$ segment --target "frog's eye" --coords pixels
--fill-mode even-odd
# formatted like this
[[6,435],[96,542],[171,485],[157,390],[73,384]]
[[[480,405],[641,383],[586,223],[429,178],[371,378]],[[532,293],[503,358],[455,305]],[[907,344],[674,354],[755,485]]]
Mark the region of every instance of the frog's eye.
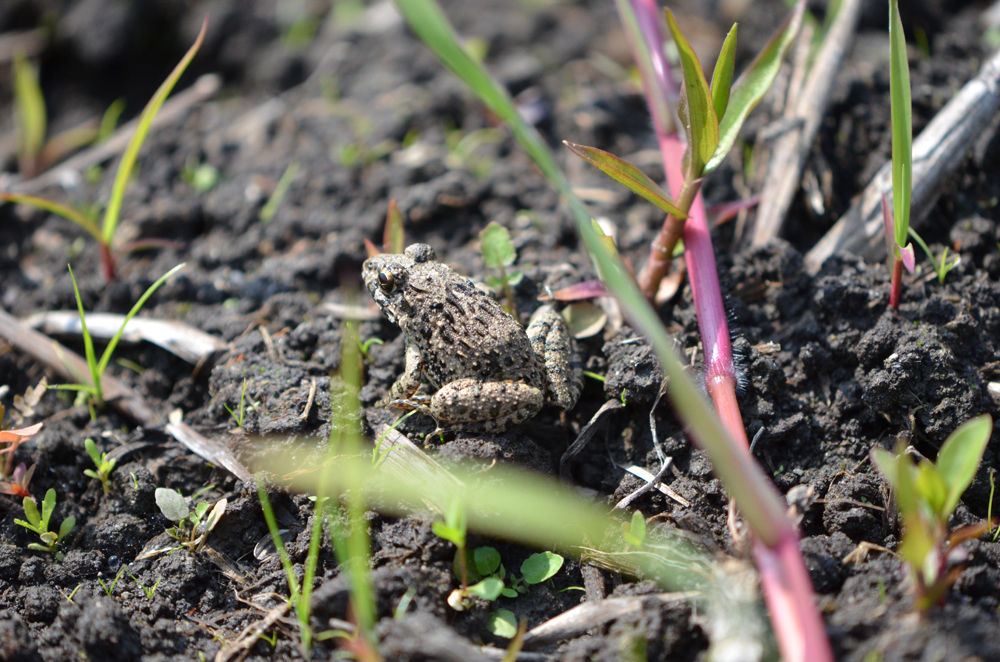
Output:
[[381,289],[387,293],[391,292],[395,289],[396,281],[392,273],[387,270],[384,270],[378,273],[378,279]]

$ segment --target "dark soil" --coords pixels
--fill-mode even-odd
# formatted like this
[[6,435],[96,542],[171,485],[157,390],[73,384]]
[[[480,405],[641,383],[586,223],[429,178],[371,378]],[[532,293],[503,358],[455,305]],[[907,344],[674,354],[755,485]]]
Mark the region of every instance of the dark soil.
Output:
[[[0,3],[0,32],[55,23],[54,38],[39,62],[53,132],[99,116],[114,98],[125,97],[132,118],[192,41],[206,11],[211,14],[207,40],[178,90],[208,71],[224,75],[225,92],[150,136],[123,208],[123,239],[170,238],[183,246],[127,255],[115,283],[102,282],[95,244],[82,230],[52,214],[1,206],[0,305],[15,315],[76,308],[66,262],[73,264],[86,310],[125,313],[151,282],[181,261],[187,268],[154,295],[141,315],[183,321],[232,344],[223,357],[197,368],[150,344],[122,346],[117,353],[142,371],[112,364],[112,372],[146,398],[159,420],[142,428],[108,409],[93,419],[64,392],[48,391],[25,425],[45,420],[42,431],[18,449],[16,461],[36,464],[32,494],[58,493],[54,522],[77,517],[64,560],[26,549],[36,536],[13,521],[24,516],[18,499],[0,494],[0,660],[208,660],[283,601],[289,589],[275,554],[253,553],[267,531],[255,489],[189,452],[164,431],[168,413],[181,408],[188,424],[254,462],[240,441],[250,435],[286,440],[327,435],[345,323],[321,304],[357,302],[365,238],[380,244],[388,202],[395,198],[406,221],[407,241],[431,243],[441,259],[474,279],[486,279],[476,235],[491,220],[509,227],[525,277],[516,288],[519,310],[531,311],[542,286],[556,288],[595,277],[558,199],[505,131],[464,159],[449,150],[457,137],[498,124],[379,2],[352,16],[348,3],[242,1],[121,3],[117,0],[13,0]],[[815,490],[802,522],[803,548],[838,660],[1000,660],[1000,546],[986,538],[970,541],[968,569],[925,621],[917,619],[900,560],[877,550],[855,564],[843,560],[861,541],[896,549],[901,531],[886,511],[888,488],[866,459],[873,446],[892,447],[900,434],[931,458],[956,425],[981,412],[1000,413],[989,384],[1000,381],[999,158],[993,141],[983,141],[956,173],[920,230],[937,255],[946,244],[963,259],[940,286],[924,258],[896,313],[888,309],[887,268],[846,256],[830,259],[815,277],[804,272],[802,257],[890,155],[887,42],[884,2],[870,2],[849,62],[844,65],[808,168],[832,176],[831,196],[821,211],[801,197],[793,206],[784,242],[733,255],[733,223],[721,227],[714,238],[747,387],[740,406],[758,458],[783,493],[800,484]],[[561,4],[506,2],[444,3],[461,34],[484,39],[489,69],[524,102],[531,97],[545,138],[594,145],[628,158],[655,145],[641,95],[623,79],[627,50],[611,0]],[[604,384],[589,379],[579,405],[563,418],[548,408],[531,423],[498,437],[454,436],[424,442],[442,461],[511,462],[556,474],[562,454],[606,398],[627,403],[566,467],[567,478],[612,503],[642,485],[619,465],[658,467],[649,422],[661,379],[654,358],[625,331],[580,342],[587,370],[607,376]],[[485,627],[494,604],[456,613],[445,602],[458,583],[452,568],[455,547],[432,534],[429,515],[393,519],[369,513],[381,654],[388,660],[477,659],[476,644],[507,645]],[[978,18],[985,3],[903,2],[913,44],[924,39],[930,51],[911,50],[915,132],[921,129],[989,54]],[[665,403],[655,408],[656,433],[676,467],[665,482],[692,504],[688,508],[653,491],[632,506],[719,552],[738,555],[726,524],[728,497]],[[649,602],[649,608],[539,651],[554,660],[625,660],[644,641],[647,659],[702,660],[709,640],[702,616],[689,606]],[[654,592],[656,587],[569,560],[552,582],[498,603],[535,626],[585,599],[568,587],[587,586],[586,600]],[[168,523],[152,498],[157,486],[192,494],[209,486],[203,497],[230,503],[205,552],[138,557],[163,540]],[[614,191],[591,210],[616,222],[622,252],[640,265],[661,218],[649,205],[625,194],[563,151],[557,151],[575,184]],[[358,324],[359,338],[385,341],[370,347],[361,399],[365,437],[397,414],[374,406],[402,370],[404,344],[397,328],[380,318]],[[332,618],[347,620],[348,584],[328,546],[323,545],[313,603],[317,630]],[[305,559],[313,502],[275,487],[269,490],[299,572]],[[989,511],[999,438],[995,433],[977,476],[952,519],[955,526],[982,521]],[[728,23],[697,2],[674,7],[709,68]],[[44,366],[0,343],[0,381],[4,406],[49,373]],[[740,17],[740,70],[786,11],[780,0],[767,0]],[[295,621],[289,616],[243,654],[252,660],[301,658]],[[11,80],[4,67],[0,85],[0,157],[8,182],[17,180]],[[143,441],[119,460],[108,496],[85,474],[87,437],[105,451]],[[660,312],[685,349],[699,345],[690,290],[686,288]],[[44,191],[56,200],[80,203],[107,199],[115,171],[111,162],[97,181]],[[704,185],[709,204],[737,199],[741,167],[735,159]],[[259,211],[291,161],[299,167],[272,221],[260,222]],[[217,167],[219,183],[199,193],[181,176],[186,165]],[[532,550],[481,539],[497,548],[507,568],[517,568]],[[416,415],[399,428],[418,444],[434,423]],[[238,410],[245,379],[247,409],[241,435],[226,407]],[[747,138],[770,121],[766,101],[747,125]],[[315,646],[312,657],[330,660],[339,650],[334,639]],[[409,586],[417,590],[402,620],[391,617]],[[109,597],[103,587],[128,566]]]

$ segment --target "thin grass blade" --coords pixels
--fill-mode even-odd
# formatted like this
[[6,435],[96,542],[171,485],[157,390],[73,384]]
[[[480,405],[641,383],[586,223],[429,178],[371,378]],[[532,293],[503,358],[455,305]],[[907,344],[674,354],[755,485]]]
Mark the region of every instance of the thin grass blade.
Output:
[[110,245],[118,223],[124,193],[139,152],[149,132],[153,120],[169,94],[202,44],[207,28],[207,16],[195,42],[164,82],[160,86],[149,101],[141,114],[134,133],[128,144],[119,164],[102,227],[103,244]]
[[891,100],[893,208],[895,221],[895,239],[898,246],[906,246],[910,214],[910,206],[912,183],[912,114],[910,80],[905,38],[901,21],[897,0],[890,0],[889,34],[890,38],[890,96]]
[[618,10],[642,83],[657,135],[661,137],[675,132],[675,109],[679,95],[671,74],[670,67],[663,53],[663,38],[660,26],[660,15],[655,0],[615,0]]
[[566,146],[574,153],[599,169],[614,180],[620,183],[667,213],[682,219],[687,218],[686,214],[680,210],[675,201],[670,198],[666,192],[634,165],[608,152],[596,148],[563,141]]
[[713,154],[706,164],[703,174],[708,174],[719,166],[734,143],[747,116],[760,101],[773,82],[779,71],[782,63],[801,26],[803,13],[805,9],[805,0],[799,0],[795,7],[763,49],[733,85],[725,115],[720,119],[718,144]]
[[86,317],[82,301],[74,274],[70,265],[68,265],[81,323],[81,330],[85,347],[85,357],[90,371],[91,385],[96,395],[96,399],[100,402],[102,401],[102,391],[100,381],[100,373],[97,369],[97,362],[92,338],[88,331],[86,324]]
[[0,195],[0,199],[9,202],[29,205],[61,216],[77,224],[93,236],[98,241],[103,243],[101,232],[97,225],[89,218],[75,208],[36,196],[6,193]]
[[[41,151],[45,140],[47,120],[44,98],[40,87],[36,70],[23,55],[19,54],[14,57],[14,90],[18,113],[19,148],[22,165],[32,164]],[[35,173],[21,173],[27,179]]]
[[715,151],[719,141],[719,122],[711,92],[700,63],[694,51],[678,27],[673,13],[667,8],[666,13],[668,25],[679,52],[684,76],[684,93],[680,107],[681,119],[688,133],[688,164],[686,176],[691,179],[697,179],[701,177],[706,163]]

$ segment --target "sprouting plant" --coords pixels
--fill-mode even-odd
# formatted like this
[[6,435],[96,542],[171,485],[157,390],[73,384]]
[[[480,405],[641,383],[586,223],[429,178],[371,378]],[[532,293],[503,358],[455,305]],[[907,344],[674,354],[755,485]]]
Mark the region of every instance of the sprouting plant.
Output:
[[457,569],[456,574],[464,587],[469,583],[469,572],[466,554],[466,523],[464,506],[459,500],[453,500],[448,506],[444,521],[436,520],[432,525],[432,530],[435,535],[454,544],[457,550],[454,564]]
[[100,480],[105,494],[108,495],[110,491],[110,475],[116,466],[117,460],[113,458],[109,460],[108,453],[100,453],[93,439],[87,438],[85,441],[85,449],[95,465],[96,471],[89,469],[84,469],[84,474],[93,479]]
[[28,469],[24,463],[20,463],[15,469],[9,481],[0,481],[0,493],[8,494],[24,498],[31,497],[29,489],[29,485],[35,469],[36,465],[34,464]]
[[[149,101],[140,116],[134,133],[126,148],[118,167],[111,194],[100,226],[83,209],[58,203],[41,197],[9,193],[0,193],[0,200],[30,205],[59,215],[77,224],[91,235],[99,245],[102,268],[105,279],[110,282],[116,279],[116,259],[114,241],[125,191],[130,179],[140,150],[149,132],[152,122],[165,100],[201,45],[207,28],[207,17],[196,41]],[[122,247],[126,252],[129,247]]]
[[215,187],[219,181],[220,175],[218,168],[209,163],[198,163],[196,159],[190,157],[187,161],[181,171],[180,175],[183,180],[196,191],[200,193],[206,193]]
[[122,564],[122,566],[116,574],[112,581],[106,583],[100,578],[96,579],[109,598],[112,597],[115,588],[118,582],[125,573],[128,565]]
[[169,271],[152,284],[143,294],[127,315],[118,331],[110,341],[98,361],[96,357],[93,340],[87,329],[85,313],[77,284],[71,266],[69,269],[81,322],[81,327],[85,350],[85,356],[90,374],[89,384],[86,376],[77,373],[78,383],[72,384],[54,385],[49,388],[76,391],[89,399],[90,406],[104,407],[104,400],[101,379],[106,368],[128,323],[142,308],[151,295],[167,280],[186,265],[182,263]]
[[244,423],[244,404],[248,380],[249,379],[244,378],[242,386],[238,415],[227,405],[223,405],[227,411],[236,423],[239,428],[242,428]]
[[15,523],[37,533],[42,543],[29,543],[28,548],[37,551],[51,552],[59,562],[65,557],[60,548],[62,540],[75,528],[76,518],[72,516],[65,518],[59,528],[58,533],[49,531],[50,520],[56,505],[56,491],[50,488],[46,493],[42,503],[41,515],[33,498],[29,497],[24,497],[22,504],[27,521],[15,518]]
[[27,438],[36,434],[42,429],[44,423],[38,423],[34,425],[19,429],[4,429],[4,420],[5,410],[4,406],[0,403],[0,443],[5,443],[9,445],[0,451],[0,454],[7,454],[3,467],[3,476],[10,476],[14,463],[14,456],[19,445],[24,442]]
[[150,587],[143,585],[135,575],[130,570],[127,565],[123,564],[123,567],[129,576],[134,582],[144,593],[147,597],[148,600],[152,600],[158,586],[162,581],[162,577],[158,578],[156,582]]
[[646,537],[646,523],[641,511],[635,511],[629,524],[622,524],[622,536],[628,544],[636,548],[642,547]]
[[268,223],[273,217],[288,191],[294,178],[298,172],[299,166],[297,162],[293,161],[286,168],[270,197],[259,213],[259,218],[261,222]]
[[948,258],[948,254],[949,248],[946,246],[942,252],[940,260],[936,259],[926,243],[915,230],[911,227],[908,232],[922,249],[932,264],[937,275],[940,284],[944,284],[945,279],[950,270],[957,266],[961,261],[961,256],[955,255],[949,263]]
[[915,257],[912,244],[908,242],[911,194],[912,190],[912,110],[908,63],[905,39],[897,0],[889,0],[890,72],[891,122],[892,128],[892,189],[893,199],[891,209],[887,197],[883,192],[882,201],[885,239],[892,276],[890,306],[894,309],[898,308],[901,291],[903,266],[912,274],[915,267]]
[[895,454],[879,448],[872,450],[872,461],[894,490],[896,503],[905,525],[900,553],[907,563],[919,611],[925,612],[940,599],[961,574],[967,553],[959,544],[992,528],[992,521],[964,527],[949,533],[947,520],[955,510],[963,493],[973,480],[992,432],[993,420],[987,413],[961,424],[947,439],[941,448],[936,464],[922,458],[915,465],[906,449],[901,443]]
[[516,252],[507,229],[492,220],[480,233],[480,244],[485,266],[499,271],[499,278],[493,277],[488,277],[487,282],[490,286],[503,291],[507,304],[508,311],[517,320],[516,302],[511,288],[519,282],[523,275],[520,271],[514,271],[508,274],[506,268],[512,266],[516,258]]
[[216,502],[214,507],[207,501],[200,502],[191,511],[186,498],[176,491],[166,488],[157,488],[154,494],[155,500],[163,515],[169,520],[175,523],[174,527],[167,529],[167,533],[181,543],[181,547],[193,552],[198,551],[204,544],[209,534],[216,526],[227,508],[228,501],[224,498]]

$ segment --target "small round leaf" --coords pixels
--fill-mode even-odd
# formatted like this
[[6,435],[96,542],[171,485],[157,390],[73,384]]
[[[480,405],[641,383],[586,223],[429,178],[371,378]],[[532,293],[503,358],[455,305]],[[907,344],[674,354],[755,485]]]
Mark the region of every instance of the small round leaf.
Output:
[[190,512],[187,503],[186,499],[174,490],[166,488],[157,488],[155,491],[155,500],[162,513],[168,519],[175,522],[179,522],[185,519]]
[[481,576],[487,576],[493,574],[500,565],[501,559],[499,552],[493,547],[484,546],[477,548],[474,552],[474,560],[476,568]]
[[504,609],[500,609],[495,612],[491,613],[487,622],[487,629],[493,634],[497,636],[509,639],[513,638],[517,632],[517,619],[512,611]]
[[521,566],[521,572],[524,577],[525,582],[529,584],[537,584],[545,581],[555,575],[562,567],[564,559],[561,555],[546,551],[531,555]]

